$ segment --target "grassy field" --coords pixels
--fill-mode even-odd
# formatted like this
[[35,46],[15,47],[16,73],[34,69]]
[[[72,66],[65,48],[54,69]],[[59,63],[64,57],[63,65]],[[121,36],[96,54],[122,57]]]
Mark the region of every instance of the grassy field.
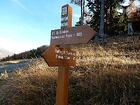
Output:
[[[69,90],[69,105],[140,105],[140,36],[130,36],[126,37],[120,36],[118,37],[114,37],[107,39],[107,43],[81,45],[71,46],[77,53],[77,66],[70,69],[70,73]],[[43,59],[39,59],[32,64],[27,69],[18,71],[8,74],[6,73],[1,76],[0,83],[0,105],[54,105],[55,103],[56,77],[57,79],[57,68],[49,68]]]

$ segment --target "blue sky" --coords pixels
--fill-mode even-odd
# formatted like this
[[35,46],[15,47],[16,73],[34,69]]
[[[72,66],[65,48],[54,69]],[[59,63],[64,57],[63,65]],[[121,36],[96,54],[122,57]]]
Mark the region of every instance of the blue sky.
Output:
[[[0,0],[0,49],[5,49],[11,52],[15,53],[19,53],[24,51],[29,50],[33,48],[36,48],[43,45],[49,45],[50,41],[50,34],[51,30],[60,28],[60,23],[61,17],[60,12],[61,14],[61,6],[66,4],[71,2],[69,1],[71,0]],[[70,4],[73,8],[73,25],[75,24],[78,19],[80,15],[80,7],[76,6],[77,5]]]
[[[134,2],[136,6],[140,7],[140,0],[135,0]],[[122,5],[129,5],[129,0],[124,0],[124,4]]]
[[[57,29],[60,28],[60,23],[61,17],[60,12],[61,14],[61,6],[66,4],[70,3],[70,0],[0,0],[0,49],[4,49],[14,53],[18,53],[32,49],[44,45],[49,45],[50,41],[50,34],[51,30]],[[80,16],[80,7],[76,6],[77,5],[69,4],[72,6],[73,10],[73,27],[74,25]],[[129,0],[125,0],[127,5],[127,1]]]

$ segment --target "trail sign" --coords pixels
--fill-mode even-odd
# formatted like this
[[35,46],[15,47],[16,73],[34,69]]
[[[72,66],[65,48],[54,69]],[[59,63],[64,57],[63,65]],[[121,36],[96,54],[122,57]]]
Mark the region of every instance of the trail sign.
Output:
[[51,32],[51,45],[59,45],[74,44],[84,44],[89,42],[89,40],[90,40],[94,37],[96,33],[91,27],[87,26],[83,25],[85,26],[80,26],[68,28],[53,30]]
[[57,66],[57,60],[55,56],[56,56],[55,53],[55,51],[56,47],[54,46],[50,47],[42,54],[42,56],[45,60],[47,62],[48,66],[52,67],[53,66]]
[[58,75],[57,82],[56,99],[56,105],[68,105],[68,90],[69,72],[70,66],[74,66],[76,65],[76,61],[75,56],[76,56],[76,52],[71,50],[70,48],[61,48],[57,46],[60,45],[77,44],[83,44],[87,43],[94,37],[96,33],[93,29],[88,26],[82,26],[72,27],[72,9],[68,4],[63,6],[62,5],[61,16],[61,29],[52,30],[51,33],[51,40],[50,47],[43,53],[43,57],[50,67],[58,66]]
[[70,48],[62,48],[54,46],[50,46],[43,54],[44,55],[42,55],[45,60],[50,67],[59,66],[63,66],[67,67],[71,66],[75,66],[76,62],[75,64],[76,61],[75,60],[76,52],[71,50]]
[[72,10],[71,5],[70,7],[67,3],[66,5],[62,6],[61,15],[61,28],[72,27]]

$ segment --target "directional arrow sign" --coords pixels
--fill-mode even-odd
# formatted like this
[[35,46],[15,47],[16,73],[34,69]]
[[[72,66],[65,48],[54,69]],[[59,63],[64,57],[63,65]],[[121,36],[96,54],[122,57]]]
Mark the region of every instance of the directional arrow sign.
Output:
[[42,54],[44,55],[42,55],[45,60],[50,67],[59,66],[65,66],[66,67],[71,66],[75,66],[76,62],[75,64],[76,60],[75,59],[76,52],[71,50],[72,49],[66,48],[60,48],[55,46],[51,46]]
[[53,30],[51,32],[51,45],[59,45],[74,44],[84,44],[89,42],[89,40],[90,40],[94,37],[96,33],[91,27],[87,26],[78,26],[76,27],[68,28]]
[[52,67],[53,66],[57,66],[57,61],[55,53],[55,49],[58,47],[52,46],[50,47],[48,47],[48,48],[42,55],[46,62],[47,62],[48,66]]

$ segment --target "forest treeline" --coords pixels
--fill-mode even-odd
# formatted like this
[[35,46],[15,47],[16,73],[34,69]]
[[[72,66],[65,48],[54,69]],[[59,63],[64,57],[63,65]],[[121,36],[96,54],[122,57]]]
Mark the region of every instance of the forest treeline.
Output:
[[[136,5],[135,0],[129,0],[129,5],[123,5],[123,4],[125,0],[105,0],[104,2],[100,2],[104,0],[86,0],[87,3],[84,6],[84,8],[87,8],[87,11],[84,10],[83,12],[83,16],[84,20],[85,20],[84,25],[89,25],[91,27],[99,34],[95,35],[101,37],[99,38],[104,38],[107,36],[122,35],[126,34],[130,34],[129,31],[129,30],[131,31],[133,30],[132,34],[135,34],[140,33],[140,6]],[[49,46],[42,46],[36,49],[33,49],[29,51],[25,51],[25,52],[19,54],[15,54],[2,59],[1,61],[14,60],[20,59],[24,59],[37,58],[41,56],[41,53],[45,51],[45,49]],[[82,23],[83,23],[81,18],[79,18],[79,20],[76,24],[75,26],[83,25]],[[101,14],[102,12],[100,11],[104,11],[103,14],[104,12],[103,17]],[[102,26],[105,26],[101,29],[99,28]],[[103,6],[102,10],[101,7],[101,6]],[[102,24],[101,21],[102,20],[103,20]],[[140,3],[140,0],[138,0],[139,1]],[[102,19],[100,18],[102,17]],[[104,5],[101,5],[102,4]],[[131,27],[131,30],[130,29]],[[103,32],[100,32],[101,31]]]
[[38,58],[42,56],[40,55],[49,47],[45,45],[42,46],[37,48],[38,49],[33,49],[29,51],[27,51],[17,54],[13,54],[12,56],[8,56],[4,58],[3,57],[0,61],[6,61],[13,60],[26,59]]
[[[140,0],[128,0],[128,4],[126,6],[125,2],[124,4],[125,0],[84,0],[88,2],[86,3],[84,8],[88,8],[89,9],[85,9],[83,14],[85,21],[85,23],[83,24],[87,24],[91,26],[95,31],[100,33],[100,26],[104,26],[105,27],[101,30],[103,31],[102,33],[109,36],[115,35],[119,35],[128,34],[128,23],[132,22],[132,27],[135,33],[140,32],[139,29],[140,31],[140,6],[137,5],[135,1],[139,1],[140,3]],[[76,25],[76,26],[81,25],[81,18],[80,18]],[[101,20],[103,20],[103,23],[101,23]],[[104,13],[103,14],[103,15],[100,14]],[[105,12],[100,12],[103,11]],[[105,2],[102,2],[103,1]],[[102,4],[104,5],[101,5]]]

